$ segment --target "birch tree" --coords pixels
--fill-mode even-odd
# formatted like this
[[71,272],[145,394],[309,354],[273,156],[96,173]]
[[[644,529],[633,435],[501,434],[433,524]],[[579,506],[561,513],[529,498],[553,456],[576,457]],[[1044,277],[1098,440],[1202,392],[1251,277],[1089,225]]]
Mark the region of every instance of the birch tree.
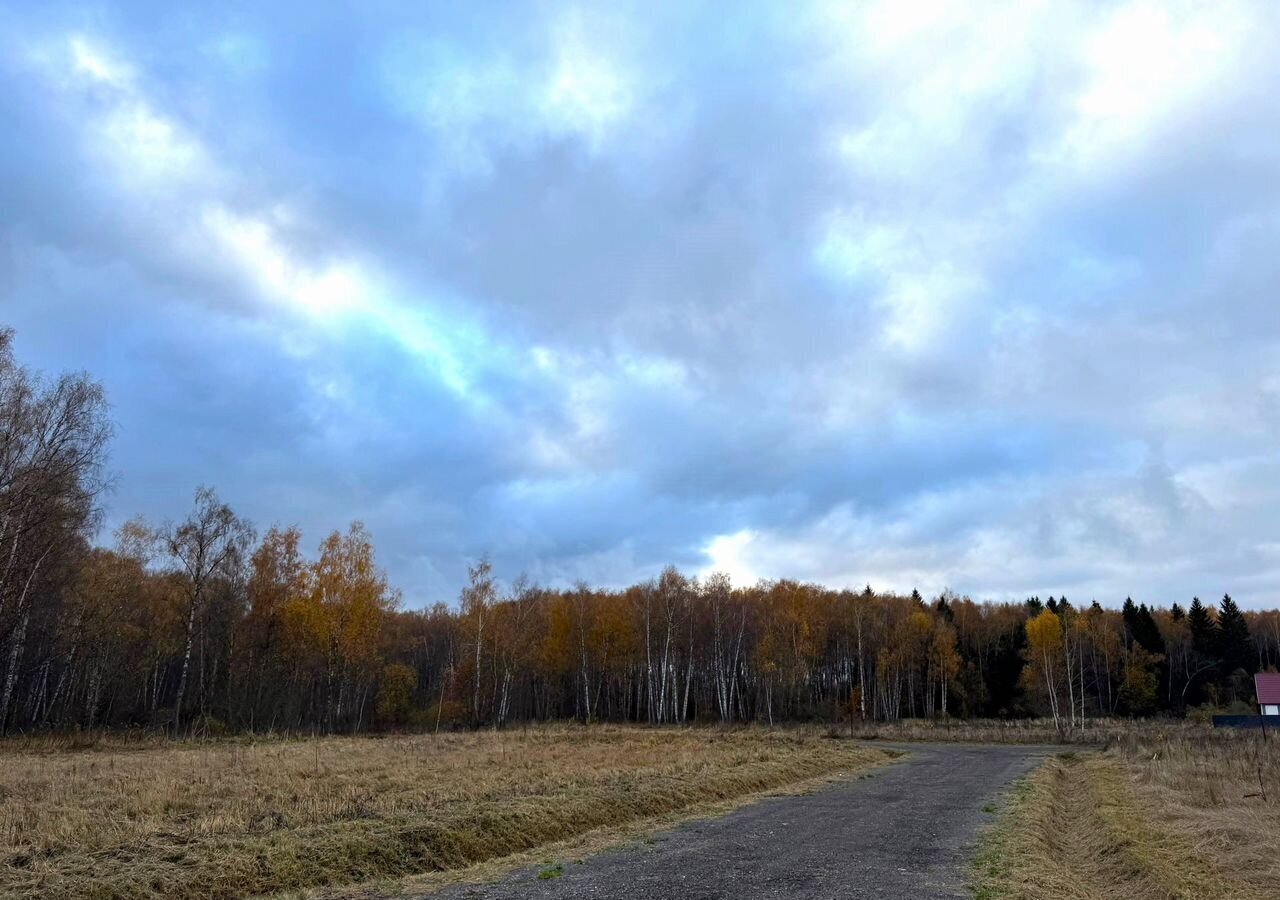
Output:
[[219,499],[211,488],[203,487],[196,490],[193,511],[182,523],[165,527],[158,537],[179,576],[185,601],[185,630],[178,685],[174,703],[172,725],[175,733],[179,730],[188,686],[192,652],[199,617],[210,597],[212,582],[219,577],[232,577],[234,568],[243,564],[254,537],[252,527]]

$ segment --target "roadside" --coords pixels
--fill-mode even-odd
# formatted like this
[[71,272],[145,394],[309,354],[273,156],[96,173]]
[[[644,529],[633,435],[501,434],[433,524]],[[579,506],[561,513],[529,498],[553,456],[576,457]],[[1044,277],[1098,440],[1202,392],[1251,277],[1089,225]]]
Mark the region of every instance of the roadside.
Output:
[[119,752],[111,744],[99,749],[53,753],[15,749],[3,755],[0,781],[0,896],[24,899],[222,900],[328,886],[351,886],[435,870],[458,869],[584,834],[733,801],[839,773],[850,775],[890,760],[885,751],[827,738],[813,730],[677,729],[549,726],[517,731],[381,737],[329,737],[310,740],[167,745]]
[[930,744],[886,747],[909,750],[909,755],[862,778],[847,779],[802,796],[773,797],[716,819],[686,823],[633,844],[590,857],[574,858],[546,852],[539,861],[490,884],[459,885],[429,895],[437,900],[482,900],[689,897],[741,900],[780,896],[795,898],[876,898],[880,900],[938,900],[968,897],[966,878],[980,831],[990,821],[993,805],[1006,787],[1055,750],[1041,747]]
[[450,887],[467,885],[471,888],[496,883],[523,872],[535,879],[557,877],[567,868],[586,864],[590,858],[621,849],[648,849],[657,844],[665,833],[683,826],[695,827],[743,808],[770,799],[808,795],[844,781],[876,777],[882,765],[899,763],[904,757],[886,755],[884,762],[860,769],[833,773],[723,800],[695,804],[669,813],[633,820],[620,825],[600,827],[525,850],[493,858],[465,867],[429,871],[397,878],[372,880],[361,884],[287,892],[271,895],[271,900],[403,900],[434,895]]
[[987,835],[975,864],[974,885],[978,900],[1167,900],[1212,900],[1275,900],[1280,871],[1273,852],[1280,834],[1280,807],[1276,803],[1272,748],[1230,736],[1192,741],[1153,735],[1146,739],[1100,752],[1066,753],[1051,759],[1015,786],[997,825]]

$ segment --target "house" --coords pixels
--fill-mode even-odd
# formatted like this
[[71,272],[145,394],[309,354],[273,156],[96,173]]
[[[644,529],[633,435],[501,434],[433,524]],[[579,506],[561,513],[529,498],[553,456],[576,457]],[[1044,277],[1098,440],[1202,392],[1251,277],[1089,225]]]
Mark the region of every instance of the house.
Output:
[[1267,716],[1280,715],[1280,674],[1274,673],[1257,673],[1255,677],[1255,687],[1261,715]]

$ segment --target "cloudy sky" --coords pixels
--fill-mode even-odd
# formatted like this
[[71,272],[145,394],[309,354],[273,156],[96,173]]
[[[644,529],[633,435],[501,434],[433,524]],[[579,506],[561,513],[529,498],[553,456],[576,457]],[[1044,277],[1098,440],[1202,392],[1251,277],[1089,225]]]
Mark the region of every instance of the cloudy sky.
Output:
[[86,368],[107,385],[117,426],[111,519],[179,517],[203,482],[259,525],[298,522],[310,542],[358,517],[411,606],[454,598],[468,561],[487,553],[502,576],[619,585],[650,577],[669,562],[693,573],[723,569],[742,582],[772,576],[998,598],[1066,592],[1072,599],[1179,601],[1231,593],[1250,607],[1280,601],[1280,4],[1269,2],[763,4],[726,19],[723,5],[365,4],[324,12],[322,4],[38,4],[0,0],[0,322],[17,328],[19,358],[46,371]]

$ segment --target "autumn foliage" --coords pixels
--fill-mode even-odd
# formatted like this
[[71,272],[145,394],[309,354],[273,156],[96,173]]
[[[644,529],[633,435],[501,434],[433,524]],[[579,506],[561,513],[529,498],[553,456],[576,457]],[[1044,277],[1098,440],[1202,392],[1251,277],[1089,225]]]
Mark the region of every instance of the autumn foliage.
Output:
[[15,364],[5,331],[0,346],[0,729],[164,725],[179,731],[430,729],[561,719],[655,723],[891,720],[907,718],[1048,716],[1065,729],[1100,715],[1144,715],[1251,701],[1250,672],[1280,663],[1280,612],[1245,613],[1227,596],[1216,606],[1074,605],[1065,598],[989,604],[946,593],[933,598],[873,590],[838,590],[787,580],[735,586],[723,573],[694,578],[669,568],[647,582],[620,589],[540,587],[521,578],[504,583],[484,560],[476,563],[458,600],[408,611],[378,565],[373,537],[358,521],[310,546],[296,527],[271,527],[261,536],[211,489],[199,489],[187,517],[176,523],[129,522],[116,531],[112,548],[91,546],[98,527],[105,446],[110,435],[102,390],[82,375],[46,382]]

